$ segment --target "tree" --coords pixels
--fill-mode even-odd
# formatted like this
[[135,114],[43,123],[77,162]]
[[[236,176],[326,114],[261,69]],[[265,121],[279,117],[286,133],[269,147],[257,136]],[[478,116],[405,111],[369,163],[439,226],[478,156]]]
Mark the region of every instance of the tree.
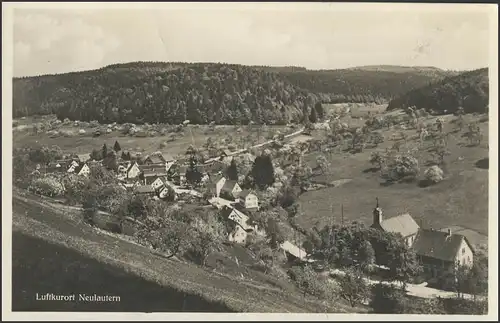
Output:
[[318,121],[318,117],[317,112],[315,108],[312,108],[309,116],[309,121],[312,123],[316,123]]
[[256,157],[252,167],[251,174],[253,178],[256,185],[261,189],[263,189],[273,184],[275,180],[274,175],[274,167],[270,155],[264,154]]
[[269,240],[269,244],[273,250],[279,249],[281,245],[285,240],[285,237],[282,229],[279,222],[274,218],[268,216],[265,230],[267,234],[267,236]]
[[328,169],[330,165],[329,161],[327,159],[324,155],[319,155],[316,160],[319,167],[322,173],[323,175],[327,169],[328,171]]
[[418,261],[414,249],[410,248],[402,239],[394,240],[395,244],[391,245],[388,251],[392,256],[390,260],[388,265],[391,276],[393,280],[401,282],[403,286],[405,290],[407,282],[409,282],[411,278],[418,276],[422,271],[422,267]]
[[117,153],[120,151],[121,151],[121,147],[119,143],[117,142],[119,141],[115,141],[113,150]]
[[102,158],[106,158],[108,155],[108,149],[106,144],[103,144],[102,151]]
[[468,138],[471,145],[478,145],[481,143],[482,135],[480,127],[477,123],[470,123],[468,126],[468,131],[463,135]]
[[192,224],[195,231],[193,241],[190,250],[192,252],[198,257],[202,265],[206,266],[206,260],[209,254],[220,249],[224,240],[224,228],[221,222],[219,222],[215,216],[211,214],[205,214],[204,219],[201,217],[195,218]]
[[374,264],[375,260],[375,252],[370,242],[364,239],[361,243],[357,252],[357,260],[361,270],[364,271],[370,266]]
[[108,154],[103,160],[103,165],[109,170],[115,170],[118,168],[118,164],[116,152],[113,150],[108,153]]
[[437,183],[443,180],[443,171],[442,169],[435,165],[430,167],[424,172],[424,173],[426,180],[430,183],[436,184]]
[[93,160],[98,161],[103,159],[102,150],[100,151],[96,149],[93,149],[90,155],[90,158]]
[[405,302],[406,296],[404,292],[400,289],[388,284],[379,283],[374,285],[372,289],[372,297],[370,303],[370,307],[372,307],[373,311],[378,314],[400,314],[405,313]]
[[91,194],[93,195],[87,195],[84,200],[83,205],[82,203],[84,221],[90,224],[90,225],[94,225],[95,223],[94,219],[98,212],[98,203],[95,194]]
[[196,157],[192,156],[191,154],[189,165],[187,169],[186,170],[186,181],[191,184],[196,185],[197,185],[201,182],[202,176],[201,172],[198,170]]
[[45,175],[47,176],[33,178],[33,179],[28,189],[29,190],[37,194],[50,197],[56,197],[64,195],[65,189],[61,179],[52,175]]
[[401,154],[403,155],[398,155],[392,160],[388,166],[388,172],[381,175],[386,178],[390,181],[407,180],[414,180],[417,178],[419,171],[419,164],[417,159],[410,154]]
[[376,151],[371,153],[369,162],[373,165],[377,166],[378,169],[382,169],[386,162],[386,156],[381,153],[382,152]]
[[304,297],[308,294],[321,298],[324,298],[327,291],[325,287],[326,283],[322,282],[319,276],[313,269],[310,265],[306,265],[303,267],[298,267],[298,266],[290,268],[288,271],[289,276],[302,291]]
[[370,289],[361,272],[357,270],[347,270],[344,275],[338,278],[337,280],[339,288],[338,292],[340,297],[345,300],[348,301],[352,308],[358,304],[369,298]]
[[131,157],[129,152],[122,151],[121,155],[121,159],[126,161],[130,161],[130,157]]
[[321,120],[324,118],[324,110],[323,106],[321,102],[317,102],[315,105],[313,110],[315,110],[317,115],[317,118]]
[[238,181],[238,171],[235,159],[233,158],[231,161],[230,165],[226,170],[226,175],[227,175],[229,180],[230,180]]

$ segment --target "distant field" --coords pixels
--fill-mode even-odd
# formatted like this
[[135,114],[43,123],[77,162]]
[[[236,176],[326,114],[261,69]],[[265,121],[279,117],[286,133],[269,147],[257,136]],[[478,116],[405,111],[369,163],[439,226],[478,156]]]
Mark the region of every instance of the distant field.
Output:
[[[360,221],[366,224],[371,224],[375,198],[378,197],[385,217],[395,216],[408,210],[415,219],[425,227],[441,228],[452,226],[460,226],[468,229],[462,232],[471,238],[469,239],[482,243],[487,239],[488,229],[488,171],[474,166],[477,161],[488,156],[488,124],[484,121],[481,125],[484,136],[480,147],[465,147],[466,139],[455,133],[450,133],[448,141],[450,155],[446,156],[445,180],[434,186],[422,188],[415,183],[409,184],[394,184],[390,186],[382,186],[378,173],[369,170],[372,166],[368,160],[372,151],[385,149],[393,144],[389,137],[400,130],[381,130],[386,138],[384,143],[375,149],[366,149],[362,152],[354,155],[347,152],[324,153],[331,163],[331,167],[327,174],[317,175],[316,180],[322,182],[329,182],[341,179],[351,179],[351,181],[339,187],[326,188],[318,191],[306,192],[299,198],[305,215],[299,219],[299,224],[309,229],[317,224],[322,225],[341,222],[341,205],[343,204],[345,221]],[[426,150],[420,152],[419,160],[422,174],[426,168],[425,163],[432,157]],[[446,116],[445,131],[450,132],[454,127],[449,121],[456,117]],[[305,158],[312,167],[316,166],[316,152]],[[409,139],[408,146],[413,147],[417,146],[416,139]],[[409,138],[416,135],[415,130],[405,130]],[[467,116],[470,120],[479,117]]]
[[[158,150],[173,155],[184,154],[188,146],[192,144],[200,148],[210,136],[215,141],[225,138],[232,137],[234,144],[249,143],[248,137],[250,134],[254,143],[266,141],[265,137],[271,132],[281,131],[290,132],[295,131],[283,126],[267,126],[268,131],[258,134],[256,128],[251,131],[246,126],[216,126],[214,131],[210,131],[208,126],[203,126],[191,125],[185,128],[182,133],[175,134],[177,139],[175,141],[167,142],[172,135],[172,132],[164,136],[144,137],[140,137],[125,135],[117,131],[102,134],[98,137],[93,137],[92,132],[96,129],[75,127],[71,125],[61,126],[61,129],[66,130],[73,131],[75,135],[67,137],[61,136],[52,138],[46,133],[41,133],[34,135],[30,130],[33,122],[37,122],[47,118],[37,117],[27,117],[29,118],[16,120],[17,124],[17,130],[13,132],[13,143],[14,147],[20,147],[26,145],[42,144],[43,145],[57,145],[66,153],[71,153],[82,154],[89,153],[94,149],[100,149],[104,143],[111,147],[117,139],[123,151],[124,150],[148,154]],[[87,133],[83,135],[77,134],[79,129],[84,129]],[[166,146],[162,148],[159,147],[162,143]],[[240,132],[236,131],[240,128]]]

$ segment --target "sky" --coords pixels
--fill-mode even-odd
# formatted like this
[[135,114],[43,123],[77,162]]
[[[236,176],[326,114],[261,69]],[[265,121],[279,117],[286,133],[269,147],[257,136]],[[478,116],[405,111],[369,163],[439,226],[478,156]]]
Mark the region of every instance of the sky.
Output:
[[136,61],[219,62],[250,65],[300,66],[312,69],[333,69],[367,65],[433,66],[445,69],[466,70],[487,67],[489,60],[489,14],[484,9],[472,10],[471,5],[401,5],[376,5],[358,4],[354,6],[324,3],[302,4],[285,3],[273,4],[234,4],[214,3],[209,5],[193,4],[157,3],[159,4],[127,9],[122,7],[78,7],[66,5],[39,8],[19,7],[13,10],[13,72],[15,77],[60,73],[93,69],[112,64]]

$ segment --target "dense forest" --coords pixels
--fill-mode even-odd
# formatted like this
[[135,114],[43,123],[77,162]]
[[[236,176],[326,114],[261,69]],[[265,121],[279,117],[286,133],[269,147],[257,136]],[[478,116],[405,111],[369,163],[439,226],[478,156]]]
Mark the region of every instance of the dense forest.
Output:
[[180,123],[187,119],[196,124],[214,123],[219,124],[246,124],[251,121],[260,124],[284,124],[290,122],[301,122],[316,103],[365,102],[383,103],[408,91],[442,79],[449,74],[439,70],[430,73],[416,69],[407,71],[369,71],[358,69],[311,71],[300,67],[277,67],[233,65],[216,63],[183,63],[136,62],[106,66],[98,70],[32,77],[16,78],[13,83],[13,116],[18,117],[36,114],[55,114],[61,119],[81,120],[85,121],[96,120],[105,123],[118,122],[147,123]]
[[424,109],[437,114],[454,113],[459,107],[463,108],[465,113],[470,113],[477,112],[482,113],[487,111],[489,100],[489,86],[488,69],[485,68],[463,73],[456,76],[448,77],[441,81],[424,87],[415,89],[389,102],[388,110],[403,108],[414,106],[418,109]]

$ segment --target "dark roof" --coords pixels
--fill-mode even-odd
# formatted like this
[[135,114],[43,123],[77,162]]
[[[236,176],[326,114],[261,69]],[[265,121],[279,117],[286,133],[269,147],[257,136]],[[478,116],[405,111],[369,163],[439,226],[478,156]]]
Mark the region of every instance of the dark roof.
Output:
[[410,214],[406,213],[407,214],[402,214],[382,221],[381,226],[384,231],[394,233],[400,233],[404,237],[406,237],[417,233],[419,229],[418,225],[411,216]]
[[74,171],[75,175],[76,173],[77,175],[84,166],[85,165],[87,164],[85,163],[79,163],[79,165],[75,167]]
[[164,161],[168,162],[169,161],[174,161],[174,159],[172,155],[167,153],[162,155],[164,156],[163,157]]
[[464,239],[471,248],[471,245],[462,234],[453,234],[449,237],[447,232],[433,230],[421,229],[418,233],[415,241],[412,245],[418,256],[424,256],[446,261],[454,261],[454,260]]
[[141,185],[143,186],[138,186],[134,188],[134,192],[137,193],[155,193],[155,191],[153,187],[149,185]]
[[161,170],[144,170],[143,173],[144,178],[151,177],[155,177],[166,176],[167,174],[165,170],[163,169]]
[[243,199],[247,197],[249,194],[254,193],[250,190],[247,189],[243,190],[239,193],[239,197],[243,198]]
[[234,187],[237,183],[236,181],[232,180],[226,180],[221,190],[226,192],[231,193],[234,188]]
[[151,155],[146,158],[146,161],[148,158],[151,162],[151,163],[155,164],[159,164],[164,163],[164,162],[163,158],[157,155]]

